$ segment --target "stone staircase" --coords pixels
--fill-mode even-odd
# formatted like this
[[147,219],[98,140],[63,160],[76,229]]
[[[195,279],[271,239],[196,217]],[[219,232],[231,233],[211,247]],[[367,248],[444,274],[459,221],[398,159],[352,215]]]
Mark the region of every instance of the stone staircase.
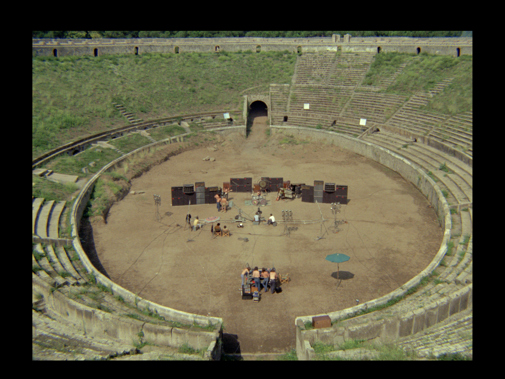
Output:
[[112,103],[114,106],[130,123],[135,124],[139,123],[143,121],[142,119],[136,119],[130,112],[126,111],[125,107],[123,105],[113,102]]
[[472,308],[449,317],[442,322],[424,330],[417,334],[400,339],[397,343],[398,346],[407,351],[414,351],[417,357],[422,358],[428,358],[439,357],[449,354],[459,354],[470,360],[473,355],[473,323]]
[[32,201],[32,234],[38,237],[43,238],[58,239],[59,237],[60,220],[66,205],[66,201],[57,201],[51,200],[47,201],[42,198],[34,198]]

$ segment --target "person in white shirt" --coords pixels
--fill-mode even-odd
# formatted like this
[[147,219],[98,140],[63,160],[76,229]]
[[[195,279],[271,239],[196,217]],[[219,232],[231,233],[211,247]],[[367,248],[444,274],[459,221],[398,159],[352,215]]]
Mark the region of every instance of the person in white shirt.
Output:
[[267,222],[267,225],[272,224],[275,222],[275,218],[271,213],[270,216]]

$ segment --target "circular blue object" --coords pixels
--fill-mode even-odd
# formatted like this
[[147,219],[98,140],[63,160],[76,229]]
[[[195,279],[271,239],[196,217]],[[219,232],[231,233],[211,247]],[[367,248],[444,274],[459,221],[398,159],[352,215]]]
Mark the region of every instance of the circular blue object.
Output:
[[350,259],[350,257],[346,255],[338,253],[334,253],[336,254],[333,254],[326,256],[326,260],[331,261],[329,262],[341,263],[346,261]]

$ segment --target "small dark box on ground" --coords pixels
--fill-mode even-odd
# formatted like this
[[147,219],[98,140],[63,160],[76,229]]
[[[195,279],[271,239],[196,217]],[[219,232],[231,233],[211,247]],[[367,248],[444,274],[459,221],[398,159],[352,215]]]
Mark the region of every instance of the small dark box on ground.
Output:
[[315,328],[322,328],[331,327],[331,320],[329,316],[327,315],[323,315],[325,316],[318,316],[312,317],[312,326]]

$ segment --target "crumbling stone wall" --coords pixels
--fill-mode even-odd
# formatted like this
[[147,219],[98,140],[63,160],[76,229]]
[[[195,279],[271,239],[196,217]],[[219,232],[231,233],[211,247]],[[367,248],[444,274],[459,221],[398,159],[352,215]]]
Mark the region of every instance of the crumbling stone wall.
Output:
[[377,53],[384,52],[425,53],[457,56],[464,55],[472,55],[472,37],[432,38],[390,37],[356,37],[346,34],[343,38],[337,34],[330,37],[304,38],[268,38],[252,37],[230,38],[148,38],[126,39],[32,39],[32,55],[37,56],[52,56],[83,55],[94,56],[120,54],[171,53],[197,52],[208,53],[248,51],[256,52],[271,51],[287,51],[295,53],[332,51]]

